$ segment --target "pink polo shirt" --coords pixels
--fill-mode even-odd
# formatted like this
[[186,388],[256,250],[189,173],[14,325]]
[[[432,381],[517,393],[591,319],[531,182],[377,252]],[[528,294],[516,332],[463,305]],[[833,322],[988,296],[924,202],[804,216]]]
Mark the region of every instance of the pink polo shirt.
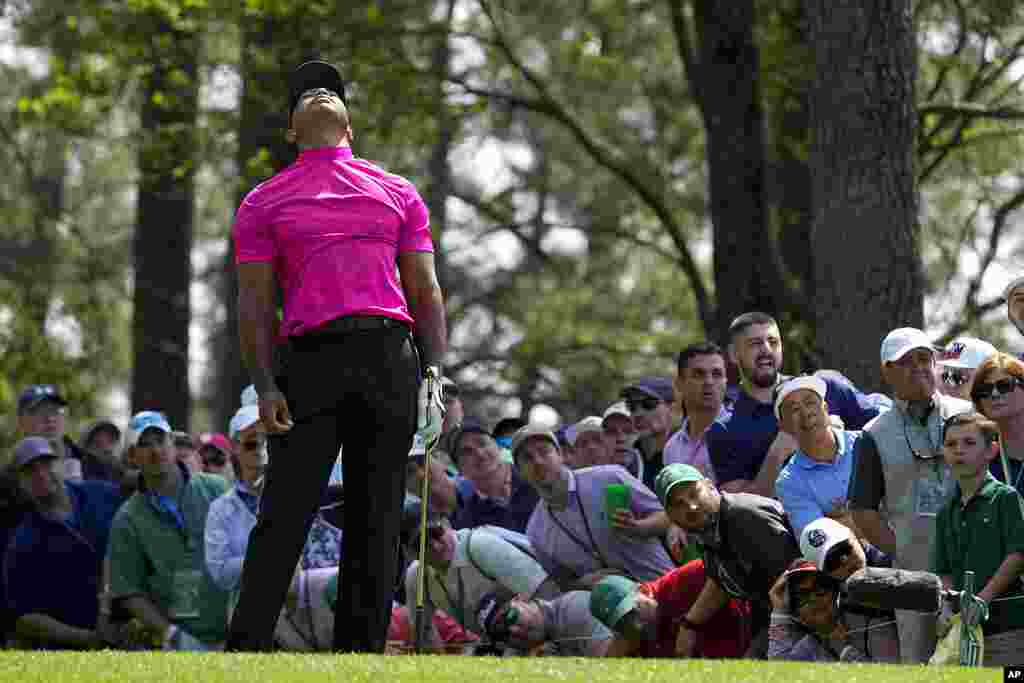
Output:
[[297,337],[338,317],[354,315],[385,316],[413,324],[396,268],[398,255],[405,252],[433,252],[428,210],[413,185],[404,178],[386,172],[368,161],[354,158],[350,147],[305,149],[295,162],[249,192],[238,209],[232,230],[236,253],[236,263],[271,262],[283,295],[284,314],[280,335]]

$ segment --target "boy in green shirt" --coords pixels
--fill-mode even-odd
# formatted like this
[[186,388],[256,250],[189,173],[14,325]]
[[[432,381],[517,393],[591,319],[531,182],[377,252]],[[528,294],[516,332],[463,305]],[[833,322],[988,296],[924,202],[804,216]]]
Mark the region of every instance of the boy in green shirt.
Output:
[[1024,592],[1020,576],[1024,570],[1024,525],[1017,491],[998,481],[989,472],[989,463],[999,453],[997,425],[979,413],[970,412],[953,416],[945,422],[943,440],[943,457],[960,485],[938,514],[935,540],[932,550],[931,570],[940,576],[946,589],[962,590],[964,571],[974,571],[978,598],[987,605],[988,619],[984,620],[983,609],[964,610],[963,619],[968,623],[981,621],[985,635],[984,665],[999,666],[1024,663]]

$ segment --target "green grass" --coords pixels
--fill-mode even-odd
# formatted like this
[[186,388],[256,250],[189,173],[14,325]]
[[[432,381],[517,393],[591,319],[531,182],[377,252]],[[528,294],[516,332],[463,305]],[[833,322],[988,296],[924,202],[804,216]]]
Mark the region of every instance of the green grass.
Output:
[[183,653],[53,653],[0,651],[0,680],[4,683],[82,683],[100,681],[187,681],[219,683],[302,683],[306,681],[405,683],[479,683],[486,680],[507,683],[556,682],[607,683],[644,683],[652,681],[707,683],[731,683],[735,681],[752,681],[756,683],[885,683],[1002,681],[1001,669],[971,669],[956,667],[913,667],[845,664],[800,664],[783,662],[680,660],[521,658],[377,656],[287,655],[242,655]]

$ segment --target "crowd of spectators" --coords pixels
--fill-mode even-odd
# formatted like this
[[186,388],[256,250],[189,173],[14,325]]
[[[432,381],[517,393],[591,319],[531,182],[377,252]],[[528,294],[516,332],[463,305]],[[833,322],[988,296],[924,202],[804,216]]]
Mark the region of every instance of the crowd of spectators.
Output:
[[[464,412],[456,383],[445,379],[445,431],[429,459],[421,448],[411,452],[389,641],[392,653],[412,651],[419,619],[426,619],[421,649],[433,652],[511,655],[740,658],[925,663],[956,619],[982,626],[986,664],[1024,664],[1024,504],[1018,492],[1024,473],[1024,362],[980,339],[960,338],[938,349],[921,330],[899,327],[880,340],[880,375],[891,394],[865,394],[836,369],[791,376],[782,373],[783,334],[774,318],[762,313],[746,313],[732,323],[725,349],[707,340],[681,350],[674,377],[639,377],[625,385],[603,412],[554,429],[509,417],[492,426]],[[250,388],[224,433],[193,435],[176,430],[159,411],[138,412],[124,429],[109,418],[95,421],[76,440],[66,433],[68,403],[56,385],[26,387],[17,401],[19,438],[0,475],[0,540],[4,545],[2,595],[4,642],[19,649],[223,649],[251,533],[257,522],[265,473],[273,455]],[[339,589],[344,501],[343,451],[292,579],[275,634],[277,648],[295,651],[329,650]],[[944,611],[934,614],[848,605],[837,599],[848,577],[867,567],[932,572],[949,592]],[[1023,277],[1006,288],[1007,310],[1015,325],[1024,313]],[[977,598],[961,610],[956,599],[966,571],[974,572]],[[738,368],[740,383],[728,383],[728,363]],[[420,557],[420,529],[427,529],[426,552]],[[420,504],[425,478],[430,505]]]

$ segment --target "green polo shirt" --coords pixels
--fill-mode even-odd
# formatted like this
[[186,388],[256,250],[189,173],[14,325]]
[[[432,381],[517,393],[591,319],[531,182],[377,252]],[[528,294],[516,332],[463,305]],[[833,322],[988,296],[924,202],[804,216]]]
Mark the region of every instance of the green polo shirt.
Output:
[[[974,592],[979,592],[997,572],[1006,557],[1012,553],[1024,551],[1024,525],[1016,491],[988,474],[981,487],[964,507],[959,487],[937,516],[935,539],[932,548],[931,569],[935,574],[952,576],[954,590],[963,589],[963,571],[974,571]],[[983,629],[987,635],[1024,627],[1024,599],[1005,602],[995,601],[989,605],[990,616]],[[999,597],[1024,596],[1019,578],[1008,591]]]
[[136,492],[119,510],[113,521],[108,552],[111,569],[111,591],[114,597],[126,597],[142,594],[151,599],[170,621],[205,643],[218,643],[226,638],[228,593],[216,587],[206,570],[204,536],[207,513],[211,502],[228,491],[228,483],[221,476],[199,473],[188,477],[176,502],[184,523],[184,529],[168,511],[159,507],[145,491]]

